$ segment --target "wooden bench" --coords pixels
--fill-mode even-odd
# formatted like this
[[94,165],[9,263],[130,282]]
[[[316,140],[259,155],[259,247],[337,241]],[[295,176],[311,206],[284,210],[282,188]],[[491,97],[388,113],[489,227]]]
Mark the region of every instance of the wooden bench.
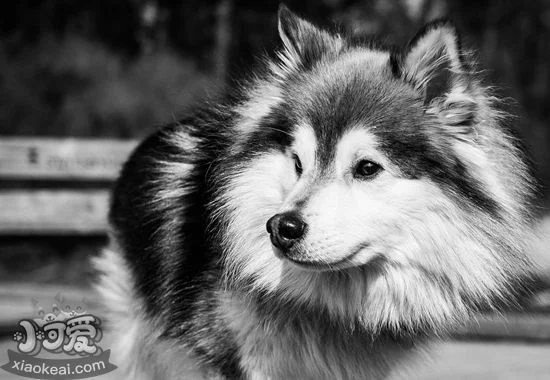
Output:
[[[137,140],[26,138],[5,138],[0,138],[0,239],[24,243],[44,237],[52,237],[58,239],[81,237],[83,242],[100,235],[105,236],[107,226],[106,219],[108,209],[110,188],[125,160],[137,144]],[[65,284],[37,284],[23,277],[15,283],[0,282],[0,336],[11,332],[19,319],[31,317],[35,313],[30,299],[50,299],[58,293],[72,300],[88,299],[92,305],[97,303],[96,297],[89,287],[83,288]],[[7,259],[0,256],[0,262]]]
[[109,192],[109,187],[117,176],[121,166],[138,142],[134,140],[74,139],[2,138],[0,142],[0,181],[4,185],[0,187],[0,235],[18,235],[41,234],[55,235],[78,234],[105,234]]

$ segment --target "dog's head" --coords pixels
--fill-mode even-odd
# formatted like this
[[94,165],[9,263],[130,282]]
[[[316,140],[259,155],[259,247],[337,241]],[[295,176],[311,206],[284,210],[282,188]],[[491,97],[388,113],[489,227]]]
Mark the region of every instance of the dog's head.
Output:
[[429,24],[401,51],[323,31],[282,7],[279,13],[279,30],[284,46],[277,62],[269,62],[270,73],[251,84],[242,103],[238,104],[234,143],[215,173],[219,187],[212,210],[220,228],[226,276],[230,284],[308,304],[320,305],[336,316],[357,321],[370,328],[429,326],[433,329],[463,318],[471,309],[509,294],[512,279],[528,268],[521,254],[528,230],[531,181],[520,153],[500,125],[501,114],[493,108],[493,99],[475,76],[471,58],[462,51],[456,29],[446,21]]

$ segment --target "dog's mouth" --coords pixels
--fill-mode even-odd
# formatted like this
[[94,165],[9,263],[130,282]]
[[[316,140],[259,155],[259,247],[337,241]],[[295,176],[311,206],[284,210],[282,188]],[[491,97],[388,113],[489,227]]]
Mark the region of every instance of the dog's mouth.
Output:
[[368,243],[360,243],[351,250],[351,253],[337,260],[332,261],[325,259],[318,259],[302,253],[297,249],[293,249],[286,251],[275,249],[277,256],[284,259],[301,268],[304,269],[316,271],[334,271],[359,266],[353,260],[359,253],[370,246]]

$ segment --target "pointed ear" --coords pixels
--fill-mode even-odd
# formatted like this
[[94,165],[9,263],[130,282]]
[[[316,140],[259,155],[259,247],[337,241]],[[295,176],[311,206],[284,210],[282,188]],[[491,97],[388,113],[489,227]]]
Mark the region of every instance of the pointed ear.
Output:
[[436,21],[425,26],[411,41],[402,56],[400,70],[403,77],[426,95],[427,104],[434,98],[442,95],[453,88],[461,78],[464,71],[461,55],[461,51],[458,33],[451,23],[444,21]]
[[287,69],[294,69],[301,66],[307,68],[325,55],[338,52],[342,44],[339,37],[317,27],[311,23],[299,17],[291,11],[283,4],[281,4],[278,13],[278,28],[280,37],[283,43],[284,49],[282,56],[283,63]]
[[471,123],[475,117],[476,105],[470,69],[461,50],[460,39],[455,27],[449,21],[436,21],[425,26],[411,41],[400,57],[393,57],[393,71],[416,88],[424,97],[425,106],[435,106],[427,109],[442,114],[447,125],[466,125]]

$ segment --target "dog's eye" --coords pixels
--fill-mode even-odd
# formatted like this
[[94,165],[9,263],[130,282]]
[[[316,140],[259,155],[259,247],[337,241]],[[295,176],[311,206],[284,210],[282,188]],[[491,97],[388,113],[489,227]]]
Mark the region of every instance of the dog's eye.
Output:
[[373,177],[380,172],[383,168],[378,164],[374,162],[367,160],[361,160],[356,166],[354,172],[354,177],[360,179],[368,179]]
[[302,164],[299,158],[296,154],[293,154],[293,158],[295,169],[296,172],[298,176],[302,176],[301,175],[303,171]]

